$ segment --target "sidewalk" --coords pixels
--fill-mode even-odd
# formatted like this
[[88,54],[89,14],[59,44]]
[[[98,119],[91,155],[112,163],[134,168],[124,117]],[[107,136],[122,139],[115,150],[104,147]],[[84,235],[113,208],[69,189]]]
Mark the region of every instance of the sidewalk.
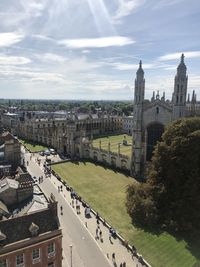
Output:
[[[96,217],[92,212],[91,214],[91,218],[86,218],[84,212],[85,209],[80,201],[78,201],[80,205],[80,214],[77,214],[76,209],[76,202],[74,199],[74,208],[72,205],[72,200],[70,195],[70,191],[67,191],[65,187],[54,175],[51,175],[51,180],[53,184],[57,187],[62,185],[63,191],[59,193],[62,194],[71,206],[74,211],[96,241],[101,249],[108,259],[113,266],[120,266],[120,263],[126,262],[126,267],[132,266],[133,267],[139,267],[144,266],[139,263],[137,258],[132,258],[132,256],[131,252],[127,250],[128,249],[124,247],[121,242],[118,238],[114,239],[115,238],[111,238],[111,242],[110,243],[109,236],[109,231],[108,227],[104,226],[102,222],[100,220],[99,222],[100,230],[97,232],[102,231],[102,242],[99,237],[98,239],[96,236],[97,222]],[[116,265],[113,264],[112,259],[112,254],[115,253]]]
[[[85,209],[80,201],[77,202],[80,206],[80,214],[77,214],[76,209],[76,200],[74,200],[74,206],[72,206],[71,192],[67,190],[65,186],[52,174],[50,179],[54,186],[58,189],[61,185],[63,190],[62,192],[59,190],[58,194],[61,194],[65,199],[71,206],[71,207],[74,212],[79,218],[82,223],[87,229],[90,234],[96,241],[100,249],[110,263],[111,266],[122,267],[120,266],[131,267],[140,267],[145,266],[139,263],[137,257],[132,257],[132,253],[126,248],[118,238],[109,240],[109,228],[100,221],[99,222],[98,239],[96,235],[97,223],[96,217],[91,211],[91,218],[86,218],[84,213]],[[102,233],[102,240],[100,240],[99,235],[100,229]],[[40,167],[43,172],[43,165],[41,161]],[[37,156],[33,156],[31,160],[35,160]],[[113,252],[115,255],[115,260],[112,259]],[[125,262],[125,265],[119,265]],[[64,267],[68,267],[66,264]]]

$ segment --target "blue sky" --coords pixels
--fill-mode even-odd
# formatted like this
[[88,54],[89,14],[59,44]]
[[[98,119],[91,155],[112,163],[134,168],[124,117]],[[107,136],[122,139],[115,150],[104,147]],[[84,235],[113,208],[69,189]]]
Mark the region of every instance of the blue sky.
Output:
[[139,60],[143,60],[143,68],[145,72],[146,86],[145,98],[150,98],[153,90],[160,90],[160,95],[165,90],[167,98],[171,99],[174,78],[181,53],[185,52],[185,60],[188,70],[188,93],[195,89],[199,97],[200,79],[200,0],[54,0],[0,0],[0,88],[1,98],[66,99],[114,99],[119,100],[124,99],[128,100],[133,99],[134,81]]

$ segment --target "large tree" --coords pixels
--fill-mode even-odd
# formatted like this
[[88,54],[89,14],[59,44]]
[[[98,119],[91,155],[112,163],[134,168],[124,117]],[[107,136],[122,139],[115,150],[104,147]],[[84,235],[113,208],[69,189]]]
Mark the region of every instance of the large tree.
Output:
[[130,186],[127,191],[127,208],[129,213],[132,217],[134,222],[141,225],[147,225],[158,224],[169,229],[177,231],[200,232],[200,213],[199,209],[200,205],[200,118],[189,118],[176,121],[166,129],[162,137],[162,141],[157,144],[155,148],[150,169],[146,183],[134,185]]

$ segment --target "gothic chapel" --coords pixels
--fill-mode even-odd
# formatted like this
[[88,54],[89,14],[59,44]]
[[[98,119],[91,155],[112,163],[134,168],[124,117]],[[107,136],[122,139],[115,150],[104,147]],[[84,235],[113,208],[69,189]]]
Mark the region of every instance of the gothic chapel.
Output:
[[[133,136],[132,154],[131,163],[131,173],[133,176],[140,177],[144,176],[145,164],[151,160],[153,149],[156,143],[160,139],[166,125],[179,118],[187,116],[191,116],[186,105],[187,85],[188,81],[187,70],[186,66],[184,62],[184,54],[182,54],[180,63],[178,66],[177,71],[174,82],[174,91],[172,97],[172,101],[165,100],[165,92],[160,99],[159,92],[157,92],[156,96],[154,91],[153,95],[150,101],[144,99],[145,93],[145,85],[144,72],[142,68],[142,62],[140,61],[138,69],[136,73],[134,96],[134,109]],[[193,98],[196,97],[194,90],[193,92]]]

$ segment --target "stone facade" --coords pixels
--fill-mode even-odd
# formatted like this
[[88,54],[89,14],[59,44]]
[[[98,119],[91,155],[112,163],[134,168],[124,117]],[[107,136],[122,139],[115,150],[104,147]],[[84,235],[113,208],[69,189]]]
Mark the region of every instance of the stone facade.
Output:
[[14,165],[12,166],[17,166],[21,165],[21,146],[17,138],[16,138],[11,134],[8,132],[4,132],[6,133],[2,133],[0,137],[0,142],[2,145],[2,152],[4,153],[3,157],[0,161],[1,161],[4,163],[8,163]]
[[123,123],[122,130],[123,128],[123,133],[127,133],[128,135],[132,135],[133,131],[133,116],[127,116],[122,118]]
[[34,118],[29,118],[19,122],[17,128],[17,135],[21,138],[33,141],[44,144],[50,147],[54,147],[58,152],[66,154],[72,157],[79,156],[79,153],[77,148],[81,143],[82,137],[87,137],[91,139],[96,135],[114,133],[122,131],[122,118],[117,116],[102,116],[83,114],[79,115],[68,118],[44,118],[40,119]]
[[131,171],[132,175],[140,177],[144,175],[146,161],[151,160],[152,152],[156,142],[160,139],[165,127],[173,121],[182,117],[199,115],[199,106],[196,100],[195,92],[194,91],[191,103],[189,97],[186,103],[188,77],[186,71],[187,69],[184,60],[184,55],[182,54],[180,63],[178,66],[174,82],[174,91],[172,97],[172,101],[165,100],[165,92],[161,98],[158,91],[156,95],[154,91],[151,101],[144,99],[145,91],[145,85],[144,72],[142,68],[142,63],[140,60],[139,68],[136,74],[135,84],[134,101],[133,135],[132,155],[131,162]]

